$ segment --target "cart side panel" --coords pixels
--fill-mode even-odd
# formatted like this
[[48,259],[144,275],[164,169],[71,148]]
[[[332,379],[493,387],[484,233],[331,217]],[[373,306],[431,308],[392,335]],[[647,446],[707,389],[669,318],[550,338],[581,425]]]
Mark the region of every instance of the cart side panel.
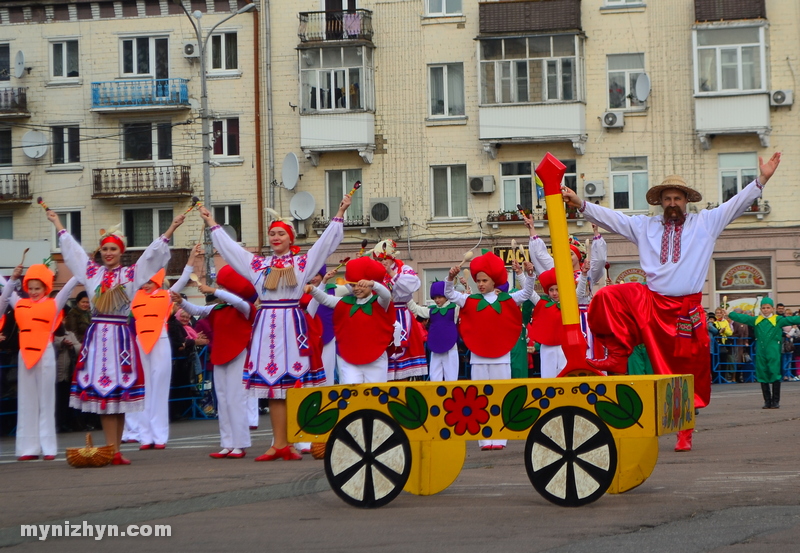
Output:
[[678,375],[670,377],[664,377],[658,380],[656,386],[657,403],[656,416],[657,435],[663,435],[683,430],[695,428],[695,418],[693,375]]

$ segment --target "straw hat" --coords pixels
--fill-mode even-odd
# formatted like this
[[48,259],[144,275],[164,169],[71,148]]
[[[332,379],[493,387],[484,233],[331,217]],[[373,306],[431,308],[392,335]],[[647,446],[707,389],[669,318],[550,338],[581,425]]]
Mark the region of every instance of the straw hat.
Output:
[[661,192],[667,189],[677,189],[682,191],[686,194],[688,202],[698,202],[702,200],[702,196],[698,191],[690,187],[679,175],[670,175],[665,178],[660,185],[650,188],[647,193],[646,198],[649,205],[661,205]]

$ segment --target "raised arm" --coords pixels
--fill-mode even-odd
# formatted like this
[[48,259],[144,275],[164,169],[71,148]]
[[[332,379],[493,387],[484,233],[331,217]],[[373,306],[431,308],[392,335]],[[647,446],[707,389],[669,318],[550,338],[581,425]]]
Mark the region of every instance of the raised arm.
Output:
[[58,311],[62,310],[71,295],[71,293],[75,286],[79,284],[79,279],[73,276],[56,295],[55,300]]
[[215,305],[199,306],[187,301],[182,298],[179,293],[173,292],[171,290],[170,295],[174,304],[177,305],[192,316],[197,317],[202,317],[206,316],[214,309]]
[[457,292],[454,287],[454,278],[460,273],[460,267],[455,266],[451,268],[445,281],[445,297],[450,301],[454,303],[459,307],[463,308],[467,299],[469,296],[463,293]]
[[378,303],[385,309],[388,307],[392,300],[392,293],[382,284],[376,281],[373,281],[372,288],[376,293],[378,297]]
[[335,296],[329,295],[323,290],[318,287],[314,287],[309,285],[307,290],[312,296],[319,304],[330,308],[334,308],[341,298]]
[[407,306],[409,310],[413,315],[428,319],[430,318],[430,308],[420,306],[412,299],[407,302]]
[[525,271],[527,275],[524,288],[518,292],[514,292],[511,296],[518,305],[520,305],[530,298],[534,304],[538,302],[539,297],[534,290],[535,280],[533,277],[534,270],[532,262],[525,262]]
[[596,225],[593,225],[594,235],[591,246],[591,255],[589,271],[588,275],[590,282],[594,285],[603,281],[605,267],[608,257],[608,248],[607,244]]
[[530,237],[529,244],[530,259],[533,264],[535,272],[538,275],[554,267],[554,262],[552,256],[548,253],[547,248],[543,240],[534,234]]

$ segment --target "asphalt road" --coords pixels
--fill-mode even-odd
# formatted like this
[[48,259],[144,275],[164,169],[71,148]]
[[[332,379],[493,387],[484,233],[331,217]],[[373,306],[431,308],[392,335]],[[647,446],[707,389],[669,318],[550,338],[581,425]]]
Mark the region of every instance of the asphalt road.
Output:
[[[571,509],[554,506],[536,494],[524,471],[523,442],[512,442],[506,451],[480,452],[475,442],[468,443],[466,462],[456,482],[438,495],[424,497],[403,493],[383,509],[361,510],[345,505],[329,488],[321,462],[307,456],[300,462],[253,463],[253,458],[267,449],[271,437],[268,415],[261,418],[261,429],[253,432],[254,446],[243,460],[211,460],[207,454],[218,449],[217,421],[190,421],[174,424],[167,450],[138,451],[135,445],[124,446],[132,466],[77,470],[66,465],[61,452],[56,462],[14,462],[13,438],[0,438],[0,547],[23,551],[143,551],[154,550],[234,552],[243,551],[408,552],[478,552],[519,551],[559,553],[696,552],[800,552],[800,384],[784,383],[780,410],[762,410],[760,390],[754,383],[714,386],[711,406],[700,413],[692,453],[674,453],[674,435],[660,438],[660,459],[651,477],[642,486],[621,495],[607,495],[587,506]],[[116,524],[121,531],[132,525],[171,525],[171,537],[49,537],[45,540],[21,536],[21,525],[66,524]],[[83,434],[59,434],[59,449],[83,444]],[[95,443],[103,442],[101,432],[94,433]]]

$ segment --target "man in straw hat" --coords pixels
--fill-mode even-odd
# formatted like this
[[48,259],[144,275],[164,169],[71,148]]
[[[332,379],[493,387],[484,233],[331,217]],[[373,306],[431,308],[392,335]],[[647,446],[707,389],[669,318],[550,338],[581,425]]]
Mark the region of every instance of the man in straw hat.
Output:
[[[650,189],[646,197],[649,204],[662,206],[664,214],[654,216],[640,215],[628,216],[620,212],[583,201],[570,189],[561,187],[564,201],[580,210],[589,221],[625,237],[638,246],[641,267],[646,272],[646,287],[634,282],[602,288],[595,296],[589,310],[589,325],[608,353],[605,359],[588,361],[595,369],[616,373],[625,373],[627,359],[636,345],[644,343],[656,374],[690,373],[694,375],[695,407],[704,408],[710,401],[710,355],[708,334],[705,330],[705,313],[701,305],[702,291],[715,242],[726,226],[744,212],[762,193],[763,188],[779,166],[781,154],[776,152],[765,164],[759,157],[760,176],[739,193],[717,208],[694,213],[687,213],[687,203],[701,201],[702,195],[678,176],[669,176],[661,184]],[[678,432],[677,452],[691,450],[691,430]]]

